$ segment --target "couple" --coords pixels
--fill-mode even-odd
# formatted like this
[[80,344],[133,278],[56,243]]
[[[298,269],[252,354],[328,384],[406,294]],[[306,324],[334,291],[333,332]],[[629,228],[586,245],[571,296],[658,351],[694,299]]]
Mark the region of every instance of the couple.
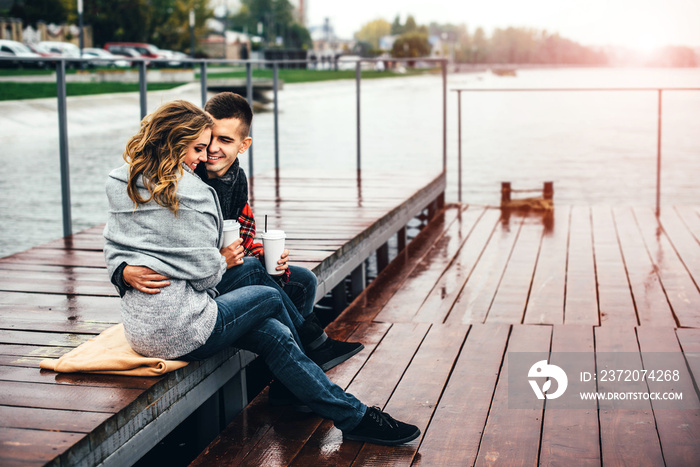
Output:
[[[139,132],[128,141],[124,156],[126,164],[110,173],[106,187],[110,208],[105,234],[105,256],[109,273],[122,298],[122,316],[127,339],[134,350],[146,356],[190,361],[204,359],[229,346],[251,350],[262,357],[276,378],[270,389],[270,402],[280,405],[294,401],[333,421],[348,439],[391,445],[403,444],[420,436],[419,428],[395,420],[376,407],[368,407],[330,381],[324,372],[362,350],[362,344],[335,341],[326,335],[313,312],[317,279],[309,270],[288,265],[288,250],[278,261],[279,278],[269,276],[259,258],[264,252],[260,244],[254,243],[255,222],[247,200],[247,182],[236,157],[247,150],[252,141],[248,135],[253,113],[244,97],[231,93],[220,93],[208,101],[204,111],[184,100],[167,103],[142,121]],[[226,248],[222,243],[223,220],[231,218],[241,222],[241,238]]]

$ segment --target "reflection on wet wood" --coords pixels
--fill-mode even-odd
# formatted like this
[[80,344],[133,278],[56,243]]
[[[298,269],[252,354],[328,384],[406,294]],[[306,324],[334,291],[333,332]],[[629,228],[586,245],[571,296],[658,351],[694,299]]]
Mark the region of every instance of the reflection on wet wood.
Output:
[[[335,368],[328,376],[356,395],[366,403],[377,404],[397,418],[417,424],[423,432],[420,441],[399,447],[385,447],[346,441],[332,423],[316,417],[286,415],[283,423],[251,428],[246,413],[276,413],[264,404],[263,394],[227,428],[211,448],[224,453],[227,445],[240,445],[240,430],[266,430],[265,442],[257,442],[248,457],[236,454],[235,461],[250,465],[265,459],[270,465],[321,466],[370,465],[696,465],[700,459],[697,439],[700,423],[700,400],[694,386],[700,379],[700,333],[695,324],[700,317],[700,294],[691,269],[697,243],[698,209],[672,209],[658,222],[651,211],[626,208],[557,207],[552,218],[519,214],[503,215],[483,208],[450,206],[440,215],[441,223],[427,226],[329,328],[341,331],[354,323],[363,323],[351,338],[372,344],[359,356]],[[598,409],[599,402],[591,400],[588,407],[568,407],[547,399],[534,408],[514,409],[509,406],[509,354],[528,351],[565,366],[565,354],[572,355],[583,368],[605,368],[614,352],[628,352],[645,368],[662,365],[658,357],[683,360],[681,382],[674,384],[691,408],[682,410],[663,409],[648,401],[636,409]],[[592,380],[581,386],[591,391],[607,389],[606,385]],[[358,334],[381,324],[388,332]],[[659,382],[648,385],[656,391],[671,390]],[[201,456],[197,465],[223,458]]]

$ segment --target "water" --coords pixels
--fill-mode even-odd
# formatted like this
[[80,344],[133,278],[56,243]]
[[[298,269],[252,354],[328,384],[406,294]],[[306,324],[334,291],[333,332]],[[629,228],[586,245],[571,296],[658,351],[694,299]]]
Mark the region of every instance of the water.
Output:
[[[570,204],[617,204],[654,206],[655,198],[657,131],[657,92],[600,93],[463,93],[462,103],[463,202],[496,206],[500,197],[500,181],[512,181],[514,189],[539,188],[543,181],[554,180],[555,202]],[[6,200],[0,207],[0,257],[62,236],[60,185],[56,105],[52,98],[27,101],[0,102],[0,140],[7,169],[0,174],[0,191]],[[438,173],[442,167],[442,95],[440,75],[362,81],[362,171],[426,171]],[[68,101],[68,118],[73,226],[74,232],[105,222],[107,206],[103,181],[110,169],[119,165],[125,142],[139,127],[138,94],[73,97]],[[280,167],[355,171],[356,166],[355,81],[330,82],[286,85],[280,94]],[[499,77],[489,73],[450,75],[447,88],[634,87],[700,87],[700,69],[549,69],[518,71],[517,77]],[[695,180],[700,171],[700,92],[668,91],[663,96],[662,177],[662,204],[696,204],[700,190]],[[254,123],[254,171],[259,174],[274,169],[273,115],[269,112],[256,115]],[[448,202],[457,200],[457,94],[448,93]],[[196,84],[175,90],[149,93],[149,112],[168,99],[183,98],[199,104],[199,89]],[[246,154],[241,161],[244,168],[249,168]]]

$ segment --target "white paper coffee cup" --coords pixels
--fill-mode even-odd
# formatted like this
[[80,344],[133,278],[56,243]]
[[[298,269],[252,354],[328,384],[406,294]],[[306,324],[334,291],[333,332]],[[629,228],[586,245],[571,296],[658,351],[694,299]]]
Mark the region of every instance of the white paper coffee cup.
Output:
[[277,262],[280,258],[285,248],[285,232],[282,230],[268,230],[267,232],[263,232],[261,235],[263,242],[265,265],[267,272],[271,275],[280,275],[285,272],[276,270]]
[[240,237],[240,224],[235,220],[224,220],[223,231],[223,247],[226,247],[230,245],[237,239]]

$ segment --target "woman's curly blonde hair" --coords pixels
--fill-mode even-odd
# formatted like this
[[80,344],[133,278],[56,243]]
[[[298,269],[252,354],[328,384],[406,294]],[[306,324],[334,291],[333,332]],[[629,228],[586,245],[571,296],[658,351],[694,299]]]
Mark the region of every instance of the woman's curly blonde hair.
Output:
[[[166,207],[176,215],[178,209],[177,184],[183,173],[182,162],[191,143],[199,138],[204,130],[213,126],[213,121],[210,115],[190,102],[177,100],[165,104],[142,120],[138,133],[129,139],[122,157],[130,166],[127,193],[136,206],[147,203],[152,199],[160,205]],[[136,183],[139,176],[150,194],[146,200],[139,194]]]

